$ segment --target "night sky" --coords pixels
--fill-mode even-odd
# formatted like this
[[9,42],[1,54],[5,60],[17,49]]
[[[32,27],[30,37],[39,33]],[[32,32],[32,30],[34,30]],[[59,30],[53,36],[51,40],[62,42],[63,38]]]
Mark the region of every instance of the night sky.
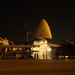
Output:
[[65,1],[67,2],[63,1],[48,1],[50,0],[43,1],[45,0],[41,1],[32,1],[34,0],[27,2],[26,1],[22,2],[18,1],[12,2],[2,2],[0,5],[0,37],[4,38],[6,37],[10,40],[11,40],[15,42],[25,41],[25,36],[26,38],[25,34],[21,35],[18,33],[27,32],[25,31],[34,32],[35,30],[35,29],[40,21],[42,20],[40,19],[45,19],[49,25],[51,29],[52,35],[53,37],[51,41],[50,39],[50,42],[55,43],[61,43],[59,42],[63,39],[71,39],[75,40],[75,3],[73,2],[67,1],[69,2]]

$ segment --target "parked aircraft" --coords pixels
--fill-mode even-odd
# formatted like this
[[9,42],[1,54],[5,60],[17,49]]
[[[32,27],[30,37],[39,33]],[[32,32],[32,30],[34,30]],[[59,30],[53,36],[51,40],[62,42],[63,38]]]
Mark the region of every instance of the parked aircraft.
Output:
[[67,40],[62,40],[60,44],[60,47],[57,47],[55,54],[57,57],[57,58],[61,58],[59,57],[64,58],[75,58],[75,41],[74,40],[70,40],[66,39]]
[[[52,57],[51,54],[49,56],[50,50],[51,47],[55,47],[55,48],[61,45],[50,43],[47,42],[46,38],[52,39],[52,34],[49,26],[45,19],[42,19],[39,24],[35,31],[35,32],[33,36],[34,39],[33,44],[29,45],[30,44],[24,45],[25,44],[15,45],[16,44],[9,45],[11,44],[5,45],[0,45],[0,49],[1,49],[0,52],[2,52],[3,57],[6,53],[7,54],[13,53],[22,55],[24,54],[28,54],[32,55],[29,53],[33,53],[35,55],[33,57],[37,54],[40,60],[41,57],[42,59],[44,55],[45,57],[45,55],[49,57],[47,58],[51,58]],[[25,32],[26,34],[27,39],[26,42],[30,41],[28,39],[28,35],[32,33],[33,32]],[[1,51],[1,50],[5,50],[5,52]],[[8,40],[7,42],[9,42]],[[37,51],[36,49],[37,47]],[[47,47],[49,48],[46,48]],[[9,51],[11,52],[8,52]]]

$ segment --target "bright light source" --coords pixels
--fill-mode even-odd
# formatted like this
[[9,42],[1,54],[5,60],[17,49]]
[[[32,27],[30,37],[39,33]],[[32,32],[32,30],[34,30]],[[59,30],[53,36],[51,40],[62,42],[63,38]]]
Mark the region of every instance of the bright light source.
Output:
[[48,48],[48,51],[51,51],[51,48]]
[[[39,51],[38,54],[38,58],[41,59],[50,59],[52,57],[51,53],[51,49],[48,44],[47,42],[48,41],[44,39],[44,41],[42,40],[34,41],[33,45],[36,47],[31,47],[31,50],[38,51]],[[36,55],[35,51],[32,55],[34,57]],[[35,45],[39,45],[39,47],[37,46]]]
[[64,56],[67,58],[68,58],[68,56]]

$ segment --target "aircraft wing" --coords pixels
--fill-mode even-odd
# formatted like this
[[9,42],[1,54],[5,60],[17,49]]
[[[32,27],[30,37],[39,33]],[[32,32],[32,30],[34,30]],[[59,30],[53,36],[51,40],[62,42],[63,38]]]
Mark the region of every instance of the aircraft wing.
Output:
[[0,48],[29,48],[33,46],[34,45],[0,45]]
[[53,43],[48,43],[49,46],[54,47],[59,47],[61,45]]
[[[0,48],[30,48],[34,46],[35,45],[0,45]],[[59,47],[60,45],[59,44],[49,43],[48,44],[49,46],[54,47]]]

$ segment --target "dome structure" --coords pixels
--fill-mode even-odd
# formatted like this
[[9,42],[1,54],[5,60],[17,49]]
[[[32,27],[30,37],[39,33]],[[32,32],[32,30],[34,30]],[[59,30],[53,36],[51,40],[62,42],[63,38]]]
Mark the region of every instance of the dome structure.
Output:
[[35,32],[34,37],[35,38],[48,38],[52,39],[52,36],[50,28],[48,24],[45,19],[42,19],[39,24]]

